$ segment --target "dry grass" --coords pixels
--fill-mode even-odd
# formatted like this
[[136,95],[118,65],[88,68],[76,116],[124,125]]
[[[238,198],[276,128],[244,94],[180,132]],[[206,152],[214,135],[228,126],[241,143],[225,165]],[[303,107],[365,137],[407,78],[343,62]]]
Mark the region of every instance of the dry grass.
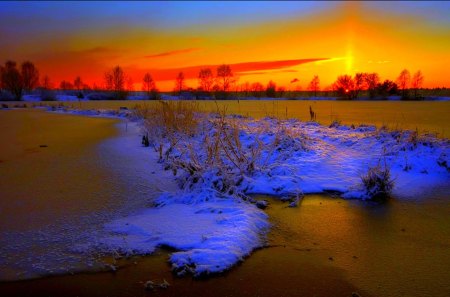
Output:
[[361,178],[362,182],[367,194],[370,199],[379,200],[385,200],[390,197],[392,190],[394,186],[394,182],[391,176],[389,167],[387,166],[385,161],[383,167],[380,163],[373,167],[369,167],[367,172]]
[[[248,119],[238,116],[227,115],[227,110],[218,106],[216,113],[210,114],[202,113],[195,102],[178,101],[174,102],[161,102],[136,109],[135,114],[143,120],[144,128],[150,143],[159,154],[160,161],[177,176],[183,188],[192,188],[198,186],[204,189],[208,188],[223,194],[247,198],[240,186],[246,176],[250,176],[256,172],[264,171],[270,167],[273,160],[269,160],[275,151],[288,151],[304,149],[304,144],[301,136],[288,129],[281,121],[276,120],[276,129],[264,121],[258,124]],[[261,134],[274,136],[270,143],[262,141]]]

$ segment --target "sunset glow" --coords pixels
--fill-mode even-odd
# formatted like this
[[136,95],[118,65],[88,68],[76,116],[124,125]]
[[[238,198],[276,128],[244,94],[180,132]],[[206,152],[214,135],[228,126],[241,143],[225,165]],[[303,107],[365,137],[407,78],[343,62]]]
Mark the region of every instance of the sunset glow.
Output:
[[450,71],[448,67],[450,60],[450,4],[446,2],[260,2],[179,2],[30,2],[0,2],[0,56],[3,62],[9,58],[19,62],[30,60],[57,85],[62,80],[72,81],[79,74],[88,85],[103,85],[103,72],[119,64],[133,80],[135,89],[140,89],[143,75],[149,71],[162,91],[172,91],[176,74],[181,71],[185,73],[187,86],[196,88],[199,69],[207,66],[215,69],[216,65],[229,64],[238,78],[238,84],[257,81],[266,84],[270,79],[288,89],[305,88],[314,75],[319,75],[322,89],[329,87],[338,75],[359,72],[378,72],[381,78],[395,80],[402,69],[406,68],[413,72],[421,70],[425,77],[424,87],[450,87]]

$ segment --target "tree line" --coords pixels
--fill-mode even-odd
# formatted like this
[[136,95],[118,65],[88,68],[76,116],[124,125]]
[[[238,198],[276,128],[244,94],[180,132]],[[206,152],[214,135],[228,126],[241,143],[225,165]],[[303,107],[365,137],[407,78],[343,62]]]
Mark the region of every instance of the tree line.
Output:
[[[214,72],[211,68],[201,68],[197,77],[198,86],[194,88],[186,86],[184,73],[180,71],[174,79],[174,94],[183,97],[187,96],[191,99],[226,99],[235,94],[245,97],[267,97],[271,98],[282,97],[288,93],[285,87],[277,86],[275,82],[271,80],[265,86],[260,82],[236,84],[238,80],[229,65],[224,64],[217,67]],[[420,97],[419,91],[423,86],[424,76],[420,70],[413,75],[405,68],[400,73],[395,82],[387,79],[382,82],[378,73],[357,73],[353,76],[349,75],[340,75],[331,86],[331,90],[335,95],[347,99],[357,99],[363,92],[370,98],[383,98],[393,95],[401,95],[403,99]],[[25,61],[19,66],[16,62],[8,60],[0,68],[0,97],[10,97],[15,100],[21,100],[22,96],[35,90],[39,90],[42,100],[55,100],[52,90],[56,89],[47,74],[40,78],[39,70],[31,61]],[[59,85],[60,90],[72,91],[79,99],[84,98],[86,92],[94,90],[102,93],[102,95],[93,96],[89,99],[126,99],[130,91],[134,91],[132,78],[124,72],[123,67],[116,66],[104,73],[104,84],[102,88],[95,85],[91,88],[78,76],[72,81],[62,80]],[[160,99],[160,93],[151,74],[147,72],[142,79],[142,90],[148,99]],[[307,86],[307,91],[315,97],[321,92],[320,78],[315,74]],[[291,83],[298,82],[295,78]]]

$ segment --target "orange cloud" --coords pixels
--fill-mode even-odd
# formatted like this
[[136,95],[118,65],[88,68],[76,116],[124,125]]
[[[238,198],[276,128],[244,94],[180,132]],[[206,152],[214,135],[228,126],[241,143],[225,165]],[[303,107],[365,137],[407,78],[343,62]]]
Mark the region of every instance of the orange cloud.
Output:
[[[311,59],[299,59],[291,60],[269,61],[245,62],[241,63],[229,64],[232,70],[236,74],[241,75],[256,74],[249,71],[256,71],[257,74],[262,74],[265,72],[259,70],[269,70],[278,69],[295,66],[307,63],[325,60],[328,58],[313,58]],[[200,70],[204,68],[210,68],[214,71],[219,65],[197,65],[187,67],[163,69],[151,69],[147,70],[155,77],[155,79],[160,81],[167,80],[173,80],[179,72],[183,72],[186,79],[196,79]],[[296,72],[296,70],[288,69],[286,70],[281,70],[281,72]],[[146,72],[145,70],[141,70],[141,72]],[[137,70],[132,72],[138,72]]]
[[200,50],[200,48],[186,48],[188,49],[184,49],[169,51],[156,54],[148,55],[144,56],[144,58],[154,58],[170,56],[175,55],[181,54],[188,53]]

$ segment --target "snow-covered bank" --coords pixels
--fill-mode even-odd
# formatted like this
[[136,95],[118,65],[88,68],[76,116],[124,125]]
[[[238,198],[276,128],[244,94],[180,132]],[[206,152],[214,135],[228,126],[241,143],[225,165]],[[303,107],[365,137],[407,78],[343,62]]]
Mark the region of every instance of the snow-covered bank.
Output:
[[[179,183],[182,189],[163,194],[155,202],[156,207],[137,211],[133,214],[104,225],[107,234],[96,238],[92,244],[76,247],[83,252],[101,251],[128,254],[150,254],[159,246],[167,246],[177,249],[170,258],[174,271],[181,274],[191,272],[196,275],[219,272],[228,269],[240,261],[254,249],[264,245],[264,237],[268,228],[267,216],[253,204],[249,194],[266,194],[288,199],[310,193],[337,191],[347,198],[369,198],[360,178],[370,167],[382,162],[390,168],[395,183],[393,195],[397,198],[420,198],[421,193],[439,185],[449,186],[449,166],[450,147],[448,139],[438,139],[429,135],[421,136],[412,131],[391,131],[365,125],[354,127],[344,126],[337,123],[329,127],[313,122],[267,118],[259,120],[237,116],[221,117],[217,115],[200,115],[198,128],[194,134],[181,136],[175,140],[166,138],[163,133],[149,128],[136,132],[123,143],[117,142],[116,146],[139,147],[139,150],[122,150],[124,154],[146,154],[147,158],[159,158],[158,149],[140,147],[140,138],[147,133],[161,136],[162,151],[161,168],[168,169]],[[131,111],[84,111],[68,110],[66,113],[101,116],[116,116],[136,119],[136,123],[146,124],[132,115]],[[224,148],[212,150],[215,141]],[[130,168],[137,165],[130,161]]]
[[[258,209],[254,205],[232,197],[225,197],[209,190],[194,192],[178,191],[173,185],[173,174],[169,171],[163,171],[162,165],[155,169],[151,164],[156,164],[158,157],[153,150],[140,146],[139,142],[142,135],[138,121],[121,126],[122,137],[108,141],[107,145],[112,148],[126,160],[128,166],[134,170],[137,176],[147,178],[148,182],[160,184],[159,197],[148,200],[149,205],[157,205],[157,207],[135,209],[134,214],[112,221],[104,225],[104,231],[97,234],[90,244],[77,245],[76,250],[80,252],[90,254],[94,253],[131,255],[136,254],[151,254],[157,247],[166,246],[179,251],[172,253],[170,260],[174,271],[180,275],[188,272],[197,275],[215,273],[227,270],[247,256],[256,248],[264,246],[264,238],[269,226],[266,213]],[[100,116],[112,116],[110,111],[99,111],[100,115],[95,112],[73,111],[71,113]],[[124,112],[119,116],[133,118],[129,113]]]

